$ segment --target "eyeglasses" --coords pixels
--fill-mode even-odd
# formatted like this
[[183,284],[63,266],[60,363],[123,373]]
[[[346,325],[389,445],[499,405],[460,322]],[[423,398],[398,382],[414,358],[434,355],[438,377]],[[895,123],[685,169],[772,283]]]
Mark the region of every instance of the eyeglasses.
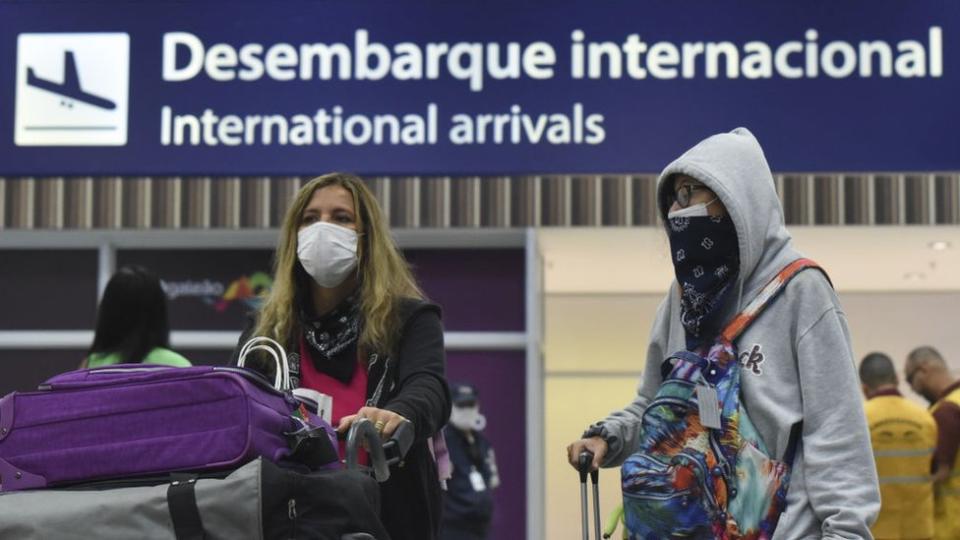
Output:
[[705,185],[691,184],[683,184],[675,191],[675,200],[680,208],[686,208],[690,205],[694,191],[710,191]]

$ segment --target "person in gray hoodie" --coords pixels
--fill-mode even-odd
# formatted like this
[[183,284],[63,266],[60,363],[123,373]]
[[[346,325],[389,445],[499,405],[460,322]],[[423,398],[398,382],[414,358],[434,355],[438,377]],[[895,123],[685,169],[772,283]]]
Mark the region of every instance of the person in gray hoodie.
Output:
[[[879,488],[845,315],[831,284],[820,271],[801,271],[737,341],[741,370],[741,399],[771,454],[778,459],[785,455],[792,427],[801,422],[802,429],[787,495],[787,505],[773,540],[822,538],[835,539],[871,538],[870,528],[880,509]],[[567,447],[570,464],[577,468],[577,458],[585,448],[594,454],[593,468],[620,466],[638,447],[642,415],[661,385],[661,363],[674,351],[691,350],[710,341],[788,264],[803,256],[793,248],[769,166],[758,142],[746,128],[706,138],[666,167],[658,179],[659,208],[675,255],[677,250],[666,214],[700,203],[707,207],[719,248],[727,246],[726,272],[713,272],[714,278],[685,290],[678,283],[688,283],[690,269],[673,257],[677,279],[660,305],[652,328],[643,375],[634,401],[590,427],[580,439]]]

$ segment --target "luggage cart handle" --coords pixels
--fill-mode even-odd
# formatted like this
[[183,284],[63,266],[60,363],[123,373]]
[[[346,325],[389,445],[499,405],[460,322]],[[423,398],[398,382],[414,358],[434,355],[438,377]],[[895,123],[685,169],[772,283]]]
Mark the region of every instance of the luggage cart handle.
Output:
[[390,474],[379,432],[375,427],[373,422],[366,418],[360,417],[353,422],[348,433],[346,448],[346,464],[348,469],[357,470],[360,445],[365,441],[370,455],[375,478],[379,482],[384,482],[389,478]]
[[414,431],[412,422],[405,420],[399,424],[392,435],[383,445],[388,467],[402,462],[414,441]]
[[379,482],[385,482],[390,476],[390,466],[401,462],[412,444],[414,435],[411,422],[405,421],[400,424],[388,441],[383,442],[380,433],[370,419],[361,417],[356,419],[351,426],[347,435],[346,454],[346,464],[348,469],[358,469],[359,450],[363,442],[366,441],[370,456],[375,479]]

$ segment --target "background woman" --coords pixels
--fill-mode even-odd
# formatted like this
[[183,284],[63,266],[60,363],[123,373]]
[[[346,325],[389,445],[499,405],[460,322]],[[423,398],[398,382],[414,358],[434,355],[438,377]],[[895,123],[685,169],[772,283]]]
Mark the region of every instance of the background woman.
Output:
[[82,366],[93,368],[122,363],[147,363],[184,367],[192,365],[187,359],[169,349],[169,326],[167,312],[166,296],[158,278],[146,269],[138,266],[125,266],[113,275],[108,283],[99,306],[94,339]]

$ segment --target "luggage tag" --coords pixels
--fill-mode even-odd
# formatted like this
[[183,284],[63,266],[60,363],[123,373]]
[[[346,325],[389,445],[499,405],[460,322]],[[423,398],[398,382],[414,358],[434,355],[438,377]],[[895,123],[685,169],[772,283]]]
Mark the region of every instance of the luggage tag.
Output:
[[311,411],[328,423],[332,424],[332,410],[333,400],[332,396],[327,395],[312,389],[300,387],[294,389],[293,392],[295,395],[304,397],[316,403],[317,407],[317,411]]
[[318,402],[318,416],[319,416],[328,423],[332,424],[333,397],[329,395],[321,393]]
[[469,475],[470,482],[475,492],[481,492],[486,490],[486,484],[481,473],[473,466]]
[[721,429],[721,424],[718,395],[715,388],[699,382],[696,387],[700,422],[704,427],[712,429]]

